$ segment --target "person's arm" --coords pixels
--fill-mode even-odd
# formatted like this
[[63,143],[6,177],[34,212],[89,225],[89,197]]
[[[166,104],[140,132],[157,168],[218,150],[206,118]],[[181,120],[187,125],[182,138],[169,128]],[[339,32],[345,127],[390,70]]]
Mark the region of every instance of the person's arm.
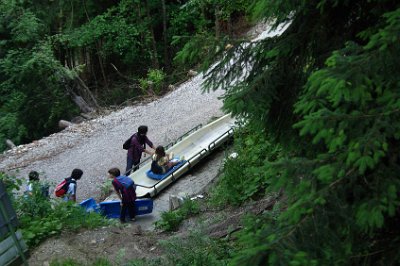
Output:
[[73,201],[76,202],[76,188],[77,188],[75,183],[70,183],[68,189],[67,193],[66,193],[68,197],[68,199]]
[[144,149],[143,152],[148,153],[146,154],[153,155],[154,153],[154,152]]
[[113,180],[112,184],[115,192],[119,199],[120,199],[121,203],[120,203],[122,206],[122,195],[121,195],[119,190],[116,186]]
[[114,186],[114,190],[120,200],[122,201],[122,197],[119,191],[120,190],[117,190]]
[[147,136],[145,138],[146,145],[147,143],[149,147],[150,146],[153,150],[155,149],[155,145],[149,140]]

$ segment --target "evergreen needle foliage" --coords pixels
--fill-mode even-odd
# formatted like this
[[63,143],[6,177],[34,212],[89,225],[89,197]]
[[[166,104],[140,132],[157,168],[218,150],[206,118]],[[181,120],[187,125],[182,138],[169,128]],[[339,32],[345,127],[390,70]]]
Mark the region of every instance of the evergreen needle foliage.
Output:
[[[209,74],[208,89],[226,88],[224,108],[238,118],[244,118],[248,121],[247,129],[255,135],[238,135],[236,141],[244,142],[262,138],[258,132],[268,132],[268,139],[282,146],[281,155],[272,160],[264,160],[259,166],[246,159],[245,169],[239,170],[232,165],[225,172],[222,180],[231,182],[222,185],[227,193],[235,193],[237,199],[245,200],[247,192],[238,190],[234,180],[252,185],[257,178],[259,186],[255,188],[266,193],[282,191],[285,197],[278,216],[273,218],[268,215],[249,220],[238,242],[238,252],[231,263],[239,265],[339,265],[347,264],[392,265],[400,263],[400,255],[397,251],[400,243],[399,221],[400,161],[399,147],[400,129],[400,7],[399,1],[329,1],[255,1],[254,12],[256,16],[274,21],[274,27],[286,22],[289,26],[281,35],[252,43],[236,45],[232,52],[219,51],[220,56],[226,56]],[[239,150],[239,158],[253,155],[257,148]],[[263,149],[270,144],[257,142],[258,149]],[[251,174],[255,167],[262,173],[258,175]],[[239,77],[243,77],[242,82],[232,85]],[[234,59],[228,57],[240,54]]]

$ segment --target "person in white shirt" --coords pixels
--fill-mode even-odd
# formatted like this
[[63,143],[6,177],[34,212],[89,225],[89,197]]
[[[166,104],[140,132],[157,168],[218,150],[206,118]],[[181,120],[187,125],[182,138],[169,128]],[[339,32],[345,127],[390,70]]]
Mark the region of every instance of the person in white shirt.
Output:
[[72,201],[76,202],[76,196],[77,186],[76,181],[81,179],[83,172],[81,169],[73,169],[73,170],[69,179],[69,186],[67,191],[64,197],[64,200],[68,201]]

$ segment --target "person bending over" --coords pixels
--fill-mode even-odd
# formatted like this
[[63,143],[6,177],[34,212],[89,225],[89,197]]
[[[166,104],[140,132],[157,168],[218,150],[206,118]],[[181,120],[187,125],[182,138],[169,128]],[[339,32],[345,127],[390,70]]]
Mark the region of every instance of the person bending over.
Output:
[[128,187],[129,188],[125,187],[123,183],[118,180],[121,176],[119,168],[111,168],[108,172],[108,177],[112,180],[112,184],[117,195],[121,199],[121,204],[120,219],[121,223],[126,223],[126,215],[128,211],[131,222],[135,220],[135,210],[136,190],[135,192],[136,187],[134,184]]

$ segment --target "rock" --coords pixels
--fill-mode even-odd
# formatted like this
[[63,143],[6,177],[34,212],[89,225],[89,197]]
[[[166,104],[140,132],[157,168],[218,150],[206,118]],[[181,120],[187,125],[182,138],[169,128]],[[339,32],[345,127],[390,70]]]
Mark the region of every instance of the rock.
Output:
[[198,73],[198,72],[191,69],[191,70],[188,71],[187,76],[189,77],[193,77],[197,75]]
[[170,211],[176,210],[178,208],[182,205],[185,199],[184,198],[184,197],[176,195],[170,195],[169,198],[169,207]]

